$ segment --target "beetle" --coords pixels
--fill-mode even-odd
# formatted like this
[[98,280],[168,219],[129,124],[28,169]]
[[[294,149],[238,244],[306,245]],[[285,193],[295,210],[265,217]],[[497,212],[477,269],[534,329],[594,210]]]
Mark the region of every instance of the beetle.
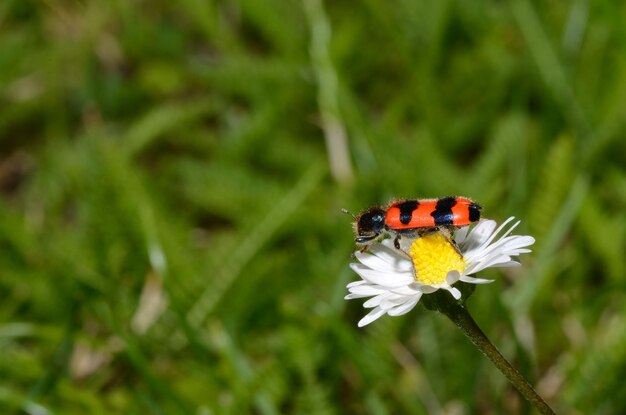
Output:
[[471,199],[464,197],[444,197],[435,199],[409,199],[396,201],[385,207],[371,207],[360,212],[354,219],[355,241],[357,245],[366,245],[386,233],[395,234],[394,245],[399,250],[399,240],[402,235],[408,235],[413,236],[431,232],[440,231],[449,234],[457,228],[469,225],[480,220],[482,207]]

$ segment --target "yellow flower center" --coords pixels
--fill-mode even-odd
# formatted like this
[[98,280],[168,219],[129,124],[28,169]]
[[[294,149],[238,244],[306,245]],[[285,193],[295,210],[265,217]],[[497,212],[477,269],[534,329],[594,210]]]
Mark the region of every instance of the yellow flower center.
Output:
[[445,282],[448,271],[456,270],[462,273],[465,269],[465,262],[461,254],[454,248],[449,240],[440,233],[435,232],[430,234],[425,235],[417,239],[412,243],[409,253],[415,269],[415,279],[419,282],[430,285],[436,285]]

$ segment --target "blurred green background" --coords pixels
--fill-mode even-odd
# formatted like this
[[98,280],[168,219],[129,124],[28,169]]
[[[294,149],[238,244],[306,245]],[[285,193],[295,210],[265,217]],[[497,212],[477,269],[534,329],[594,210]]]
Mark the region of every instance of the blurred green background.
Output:
[[498,281],[478,288],[467,304],[484,331],[560,414],[617,414],[626,412],[626,290],[625,277],[626,139],[626,5],[609,1],[414,1],[224,0],[138,1],[3,0],[0,4],[0,412],[38,414],[484,414],[533,412],[505,380],[447,319],[419,307],[404,317],[384,317],[362,330],[355,325],[365,312],[360,301],[343,301],[347,283],[357,278],[348,268],[354,246],[350,220],[340,209],[355,211],[399,197],[469,196],[484,205],[484,216],[500,221],[514,214],[523,221],[517,233],[534,235],[538,241],[519,269],[481,273]]

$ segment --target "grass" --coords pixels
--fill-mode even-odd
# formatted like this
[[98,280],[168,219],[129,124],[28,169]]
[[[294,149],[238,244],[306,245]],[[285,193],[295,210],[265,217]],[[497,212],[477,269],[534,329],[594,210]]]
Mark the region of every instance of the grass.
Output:
[[617,2],[573,0],[568,4],[512,0],[508,2],[374,2],[265,1],[81,2],[7,0],[0,8],[0,412],[37,414],[182,413],[207,414],[342,414],[531,413],[529,408],[484,357],[446,320],[420,307],[404,317],[382,319],[362,330],[355,325],[364,312],[359,302],[344,302],[345,284],[356,278],[347,265],[354,249],[349,218],[339,211],[344,207],[354,211],[399,197],[470,196],[485,206],[484,215],[499,221],[513,214],[523,220],[520,232],[535,235],[537,244],[520,269],[485,273],[498,282],[478,288],[468,304],[479,325],[559,413],[625,413],[626,395],[621,370],[626,363],[626,216],[626,142],[623,136],[626,102],[624,7]]

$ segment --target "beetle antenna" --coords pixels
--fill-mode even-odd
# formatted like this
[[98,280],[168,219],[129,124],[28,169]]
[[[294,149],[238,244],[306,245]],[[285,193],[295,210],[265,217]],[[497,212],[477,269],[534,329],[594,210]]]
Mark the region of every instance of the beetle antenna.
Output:
[[348,210],[344,208],[341,208],[341,212],[349,215],[352,216],[353,219],[357,219],[355,218],[357,217]]

